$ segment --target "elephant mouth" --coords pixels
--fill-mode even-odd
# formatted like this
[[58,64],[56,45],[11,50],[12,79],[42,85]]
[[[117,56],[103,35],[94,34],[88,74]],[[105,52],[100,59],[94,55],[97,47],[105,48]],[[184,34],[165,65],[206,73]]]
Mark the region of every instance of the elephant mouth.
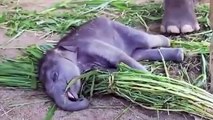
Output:
[[72,101],[78,101],[79,97],[78,97],[77,93],[72,92],[69,88],[66,92],[66,94],[69,100]]

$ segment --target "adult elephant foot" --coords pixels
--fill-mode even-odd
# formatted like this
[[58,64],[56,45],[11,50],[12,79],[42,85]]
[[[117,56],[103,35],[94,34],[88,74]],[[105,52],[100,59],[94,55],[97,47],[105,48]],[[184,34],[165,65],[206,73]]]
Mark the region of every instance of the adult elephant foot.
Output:
[[161,28],[161,32],[164,33],[172,33],[176,34],[183,33],[189,33],[194,31],[198,31],[200,28],[200,27],[196,18],[195,11],[194,12],[195,6],[195,0],[164,0],[165,9],[162,22]]

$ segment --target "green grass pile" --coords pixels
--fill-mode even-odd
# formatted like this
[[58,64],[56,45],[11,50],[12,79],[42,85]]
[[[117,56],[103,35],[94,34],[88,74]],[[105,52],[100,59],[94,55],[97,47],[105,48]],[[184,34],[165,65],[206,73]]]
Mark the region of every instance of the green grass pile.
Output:
[[42,45],[38,46],[35,46],[27,47],[24,52],[25,52],[24,55],[16,59],[5,59],[0,62],[0,69],[2,70],[0,74],[0,85],[2,86],[9,87],[13,87],[31,89],[36,89],[40,87],[39,81],[37,79],[37,71],[38,61],[46,50],[52,48],[52,45]]
[[[79,77],[85,81],[83,90],[83,94],[93,96],[93,95],[114,94],[126,99],[136,104],[145,108],[157,110],[172,111],[182,111],[194,114],[209,119],[213,119],[213,114],[212,116],[213,108],[213,95],[210,93],[200,88],[186,82],[158,75],[151,74],[147,73],[137,70],[131,68],[121,63],[117,72],[112,73],[101,71],[92,71]],[[72,85],[70,84],[68,87]]]

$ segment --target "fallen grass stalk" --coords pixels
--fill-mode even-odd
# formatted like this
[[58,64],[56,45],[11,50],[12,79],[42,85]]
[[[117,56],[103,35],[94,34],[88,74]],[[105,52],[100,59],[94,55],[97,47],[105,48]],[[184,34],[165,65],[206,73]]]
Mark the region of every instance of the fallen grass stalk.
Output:
[[209,42],[201,41],[203,42],[189,41],[173,40],[171,42],[172,47],[179,47],[184,48],[188,53],[199,54],[197,53],[202,54],[208,54],[209,52],[209,47],[210,43]]
[[55,104],[52,104],[49,108],[46,116],[44,120],[52,120],[53,117],[57,108]]

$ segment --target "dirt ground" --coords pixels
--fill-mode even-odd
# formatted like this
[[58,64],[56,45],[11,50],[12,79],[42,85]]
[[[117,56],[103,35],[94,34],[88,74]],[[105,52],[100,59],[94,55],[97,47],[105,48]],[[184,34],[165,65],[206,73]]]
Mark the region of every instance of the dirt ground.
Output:
[[[173,113],[152,111],[143,109],[133,105],[128,109],[124,113],[124,110],[131,104],[124,100],[111,96],[104,96],[106,97],[95,98],[91,100],[91,104],[89,109],[84,110],[76,112],[66,112],[59,109],[58,108],[54,116],[54,120],[111,120],[115,119],[120,116],[120,120],[158,120],[156,119],[163,120],[193,120],[194,117],[184,113]],[[0,120],[43,120],[51,103],[51,102],[48,98],[43,91],[37,91],[17,89],[5,88],[0,87]],[[49,40],[58,40],[59,38],[56,34],[45,38],[41,37],[45,34],[41,32],[24,32],[21,36],[14,40],[10,38],[5,35],[5,29],[1,27],[0,32],[0,45],[8,41],[13,41],[7,44],[7,48],[12,47],[9,49],[0,49],[0,55],[6,57],[14,57],[20,54],[21,52],[14,48],[21,47],[25,47],[32,44],[40,44],[45,42]],[[30,10],[35,10],[40,11],[61,0],[39,0],[35,1],[23,0],[18,0],[18,3],[11,0],[13,5],[15,4],[21,6],[25,9]],[[0,5],[0,11],[6,10],[11,6],[4,5]],[[143,2],[148,0],[135,0],[139,3]]]

